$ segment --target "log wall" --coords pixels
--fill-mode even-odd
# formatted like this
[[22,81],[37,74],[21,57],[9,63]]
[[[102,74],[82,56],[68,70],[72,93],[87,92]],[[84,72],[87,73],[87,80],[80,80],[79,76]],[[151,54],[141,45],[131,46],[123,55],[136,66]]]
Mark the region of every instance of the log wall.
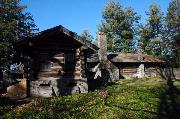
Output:
[[[52,63],[50,64],[51,66],[49,71],[41,71],[37,71],[37,79],[41,79],[50,77],[57,78],[62,78],[62,77],[64,73],[64,68],[63,70],[64,66],[64,53],[58,53],[54,55],[51,59],[52,60],[48,59],[46,60],[48,60]],[[40,62],[39,60],[37,65],[40,66],[41,60]],[[40,70],[40,68],[38,69]]]
[[[141,64],[135,63],[131,64],[125,63],[121,64],[116,64],[116,65],[119,69],[120,78],[130,78],[137,77],[138,73],[138,69],[140,65]],[[161,76],[161,71],[159,70],[163,68],[159,68],[162,67],[158,64],[152,63],[147,63],[149,64],[144,64],[145,69],[144,67],[145,78],[146,77],[157,77]]]
[[138,67],[134,66],[130,67],[122,67],[118,68],[120,69],[120,74],[123,79],[123,77],[126,78],[130,78],[134,76],[136,74],[137,74]]
[[[46,97],[54,95],[53,93],[52,95],[52,88],[54,91],[56,96],[61,95],[65,95],[75,93],[83,93],[88,92],[88,88],[86,74],[85,69],[86,71],[86,63],[84,51],[80,48],[79,48],[75,50],[71,52],[71,51],[64,52],[58,53],[58,52],[53,54],[56,54],[50,57],[48,55],[48,60],[51,62],[51,66],[49,70],[47,71],[41,71],[39,67],[38,69],[40,70],[36,70],[35,76],[35,80],[31,82],[31,96],[36,96],[34,97],[42,96]],[[71,71],[67,70],[65,66],[66,66],[65,61],[66,54],[72,54],[70,53],[74,53],[74,59],[75,61],[73,66],[72,67],[73,70]],[[40,66],[39,64],[41,63],[42,59],[39,59],[38,61],[37,59],[35,64],[38,66]],[[49,82],[48,85],[42,83],[45,81]],[[46,90],[47,93],[45,94],[44,95],[43,91]],[[42,88],[46,88],[46,89],[42,89]]]
[[146,77],[155,77],[160,76],[160,71],[158,67],[145,67],[145,73]]

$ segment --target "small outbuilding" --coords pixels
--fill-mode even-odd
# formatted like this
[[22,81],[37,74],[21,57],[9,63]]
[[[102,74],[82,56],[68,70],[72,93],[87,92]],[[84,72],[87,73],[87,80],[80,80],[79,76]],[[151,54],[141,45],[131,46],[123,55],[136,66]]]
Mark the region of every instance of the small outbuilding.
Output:
[[[162,71],[163,67],[165,66],[165,62],[153,56],[145,54],[127,53],[107,53],[107,58],[113,65],[114,69],[118,69],[119,71],[119,75],[118,73],[119,79],[134,78],[152,77],[154,77],[161,76],[163,72]],[[98,55],[97,54],[93,54],[92,56],[88,58],[87,63],[88,61],[88,65],[89,71],[93,72],[94,67],[96,67],[99,63]]]
[[162,72],[161,73],[161,68],[162,68],[165,62],[153,56],[145,54],[127,53],[119,53],[115,54],[110,54],[108,55],[109,59],[113,64],[119,68],[119,71],[121,78],[130,78],[135,77],[139,78],[148,77],[153,77],[160,76]]

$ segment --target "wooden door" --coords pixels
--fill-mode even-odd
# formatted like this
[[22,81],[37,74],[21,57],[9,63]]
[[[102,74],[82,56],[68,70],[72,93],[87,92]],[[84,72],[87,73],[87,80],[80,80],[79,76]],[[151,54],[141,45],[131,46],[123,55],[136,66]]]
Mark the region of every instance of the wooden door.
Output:
[[75,68],[75,54],[73,53],[67,53],[69,54],[65,54],[65,66],[64,69],[65,67],[65,72],[74,72]]

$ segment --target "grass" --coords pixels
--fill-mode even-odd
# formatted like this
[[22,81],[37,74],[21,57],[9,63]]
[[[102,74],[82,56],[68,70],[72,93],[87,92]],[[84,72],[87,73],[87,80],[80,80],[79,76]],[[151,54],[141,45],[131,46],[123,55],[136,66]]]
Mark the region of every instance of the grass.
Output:
[[91,92],[87,94],[76,94],[69,96],[58,97],[46,98],[36,98],[31,102],[27,104],[19,106],[13,109],[0,117],[3,118],[13,119],[15,118],[20,119],[24,118],[29,119],[54,119],[58,118],[73,119],[151,119],[160,118],[167,119],[169,114],[170,117],[173,109],[170,98],[167,92],[168,86],[166,80],[159,78],[146,78],[144,79],[132,79],[122,80],[111,84],[105,88]]
[[176,98],[175,99],[177,103],[179,106],[179,111],[180,109],[180,81],[175,79],[173,81],[173,85],[175,86],[176,92]]
[[2,114],[3,115],[7,113],[7,112],[12,110],[12,109],[16,107],[14,104],[11,104],[7,103],[7,100],[9,100],[5,97],[0,96],[0,118]]

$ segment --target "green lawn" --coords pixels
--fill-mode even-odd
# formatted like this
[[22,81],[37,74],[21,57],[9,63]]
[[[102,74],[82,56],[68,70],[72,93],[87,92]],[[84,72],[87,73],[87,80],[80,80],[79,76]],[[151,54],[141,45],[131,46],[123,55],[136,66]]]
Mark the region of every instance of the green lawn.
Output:
[[[113,83],[105,88],[86,94],[77,94],[70,96],[58,97],[48,98],[44,99],[40,98],[33,99],[31,103],[20,106],[15,108],[11,111],[3,115],[2,118],[10,118],[14,119],[14,118],[37,119],[44,119],[42,118],[48,119],[52,118],[54,119],[58,118],[77,119],[113,119],[111,118],[118,119],[150,119],[161,118],[165,119],[173,115],[173,109],[171,97],[168,93],[168,88],[166,80],[159,78],[146,78],[144,79],[131,79],[123,80]],[[2,112],[2,107],[1,110]]]

